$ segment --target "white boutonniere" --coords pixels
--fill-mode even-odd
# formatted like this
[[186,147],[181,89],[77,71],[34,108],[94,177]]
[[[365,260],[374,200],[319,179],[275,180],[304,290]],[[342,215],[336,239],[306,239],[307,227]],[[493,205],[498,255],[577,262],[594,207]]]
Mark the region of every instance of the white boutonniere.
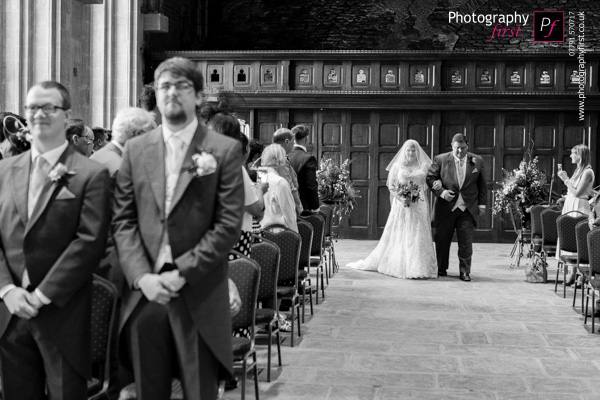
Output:
[[215,157],[210,153],[202,150],[199,154],[197,153],[192,156],[193,163],[195,164],[187,170],[195,172],[196,176],[199,177],[209,175],[215,172],[217,167],[217,161]]
[[48,174],[49,179],[53,182],[59,182],[69,175],[75,175],[75,171],[70,171],[65,165],[61,163],[57,163],[50,171]]

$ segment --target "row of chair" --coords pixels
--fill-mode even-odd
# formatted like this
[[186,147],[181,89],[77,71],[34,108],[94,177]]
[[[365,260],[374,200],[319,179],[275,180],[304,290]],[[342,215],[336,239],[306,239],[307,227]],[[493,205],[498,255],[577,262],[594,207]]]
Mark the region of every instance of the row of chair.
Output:
[[559,253],[559,261],[557,267],[554,289],[557,293],[560,273],[562,273],[563,297],[566,298],[567,276],[567,266],[573,268],[576,275],[576,282],[574,286],[572,307],[575,307],[577,296],[577,288],[581,285],[581,311],[584,316],[584,324],[587,324],[589,300],[591,297],[592,334],[595,329],[594,323],[595,303],[599,300],[596,293],[600,288],[600,249],[600,229],[590,230],[587,215],[578,211],[572,211],[563,215],[559,206],[537,205],[531,208],[532,221],[531,234],[531,255],[539,255],[545,263],[548,257],[552,257]]

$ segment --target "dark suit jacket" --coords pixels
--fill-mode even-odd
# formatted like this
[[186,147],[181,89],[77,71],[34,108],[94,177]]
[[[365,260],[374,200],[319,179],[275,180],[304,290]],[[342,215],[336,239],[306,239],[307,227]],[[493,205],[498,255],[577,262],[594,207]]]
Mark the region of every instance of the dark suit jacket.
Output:
[[[451,212],[461,194],[467,208],[473,217],[476,227],[478,218],[478,205],[487,205],[487,187],[485,179],[483,160],[481,157],[471,153],[467,153],[467,159],[465,179],[462,188],[460,188],[453,154],[450,152],[441,154],[435,157],[429,171],[426,179],[427,185],[431,188],[435,180],[441,179],[443,187],[439,190],[432,190],[436,197],[435,202],[432,220],[432,225],[435,227],[442,223]],[[440,197],[444,190],[450,190],[454,192],[455,196],[452,202],[448,202]]]
[[288,155],[290,162],[297,175],[298,183],[298,189],[304,210],[311,210],[318,209],[319,207],[318,185],[316,177],[316,173],[318,169],[318,164],[316,158],[311,154],[298,147],[294,147],[292,151]]
[[181,172],[175,188],[169,217],[165,218],[165,148],[161,126],[151,132],[129,140],[117,178],[114,199],[113,233],[122,269],[129,284],[123,294],[121,329],[143,296],[140,290],[133,290],[132,285],[142,274],[152,273],[159,253],[163,229],[168,229],[171,249],[175,264],[188,283],[179,292],[199,333],[226,370],[232,373],[231,329],[231,317],[229,308],[227,254],[240,237],[243,210],[244,194],[241,166],[242,152],[238,142],[199,125],[183,161],[183,170],[193,166],[192,156],[203,151],[210,153],[217,159],[217,172],[200,177],[195,177],[195,168]]
[[[31,157],[30,151],[0,162],[0,288],[12,283],[20,287],[23,273],[26,267],[33,288],[37,288],[53,302],[41,308],[38,315],[31,320],[54,341],[68,362],[84,377],[89,377],[91,372],[90,331],[92,273],[97,267],[104,250],[109,222],[109,172],[99,164],[88,159],[68,147],[59,159],[75,175],[66,175],[58,182],[47,181],[31,218],[27,220],[27,202]],[[0,338],[4,333],[12,316],[3,302],[0,302]],[[70,199],[56,199],[63,186],[75,196]]]

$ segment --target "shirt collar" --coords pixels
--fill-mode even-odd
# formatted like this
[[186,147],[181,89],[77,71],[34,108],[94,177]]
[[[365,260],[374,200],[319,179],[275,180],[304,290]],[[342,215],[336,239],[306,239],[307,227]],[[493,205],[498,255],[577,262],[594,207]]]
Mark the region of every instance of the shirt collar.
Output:
[[109,143],[111,143],[117,147],[123,154],[125,150],[124,146],[123,146],[116,141],[117,140],[113,140]]
[[[456,156],[453,154],[454,159],[455,163],[460,163],[461,159],[460,159]],[[466,156],[462,159],[462,161],[466,161],[468,157],[468,155]]]
[[180,130],[176,132],[171,131],[165,124],[162,125],[162,129],[163,139],[166,144],[171,136],[176,136],[180,138],[188,147],[192,140],[196,130],[198,126],[198,121],[196,117],[193,119],[187,126]]
[[307,150],[305,146],[297,144],[293,144],[295,145],[293,146],[301,149],[305,151],[306,153],[307,151]]
[[41,155],[52,168],[55,165],[60,157],[66,149],[68,145],[68,141],[64,140],[66,141],[58,147],[48,151],[44,153],[40,153],[35,146],[31,146],[31,159],[33,163],[37,157]]

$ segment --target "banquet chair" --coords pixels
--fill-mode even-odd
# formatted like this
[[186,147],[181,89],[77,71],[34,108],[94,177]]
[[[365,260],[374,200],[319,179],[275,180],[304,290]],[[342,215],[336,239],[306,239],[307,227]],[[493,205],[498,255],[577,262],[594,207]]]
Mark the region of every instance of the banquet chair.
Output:
[[312,285],[312,280],[310,276],[310,260],[312,244],[314,233],[312,225],[308,222],[302,219],[298,219],[298,230],[302,241],[299,261],[298,282],[299,286],[302,290],[302,322],[305,323],[305,307],[306,301],[305,296],[308,291],[309,295],[310,312],[313,316],[313,292],[316,292]]
[[110,351],[112,339],[113,327],[116,318],[117,288],[112,282],[93,274],[92,291],[91,328],[92,341],[91,344],[92,366],[92,378],[87,382],[89,400],[109,399],[108,388],[109,390],[110,365]]
[[540,257],[547,266],[547,258],[555,256],[558,237],[558,234],[556,222],[557,218],[561,215],[561,210],[550,207],[544,210],[540,214],[541,220],[542,236]]
[[[248,371],[253,370],[254,377],[255,395],[256,400],[259,400],[259,390],[257,361],[255,345],[255,329],[256,307],[260,278],[260,266],[256,261],[246,257],[241,257],[228,263],[229,267],[229,278],[236,284],[241,300],[241,306],[240,310],[236,315],[232,317],[232,331],[238,331],[245,328],[249,333],[251,338],[243,337],[232,337],[232,348],[234,360],[234,368],[241,369],[242,373],[241,386],[241,400],[245,399],[246,378]],[[247,362],[251,356],[252,358],[251,362]]]
[[563,298],[566,298],[566,281],[567,265],[573,266],[577,265],[577,256],[576,225],[582,221],[587,221],[587,216],[581,212],[577,211],[572,211],[558,217],[556,223],[558,234],[558,243],[559,261],[557,266],[557,270],[555,284],[555,293],[557,290],[558,280],[560,271],[563,271]]
[[[280,251],[278,246],[274,243],[264,238],[261,243],[254,244],[252,247],[251,258],[256,261],[260,266],[261,271],[257,302],[261,304],[261,308],[257,308],[255,322],[256,326],[264,327],[268,341],[267,376],[267,381],[271,382],[271,360],[273,336],[276,335],[279,367],[282,367],[281,354],[281,339],[279,325],[279,321],[276,310],[277,300],[277,284],[280,260]],[[261,334],[260,330],[257,334]]]
[[299,309],[300,305],[298,294],[298,276],[299,260],[302,240],[299,234],[289,229],[285,228],[277,231],[276,233],[266,228],[263,234],[265,238],[276,244],[280,250],[280,265],[278,277],[277,300],[285,300],[289,302],[291,307],[291,347],[294,347],[294,323],[297,319],[298,337],[301,337],[301,333]]
[[313,268],[315,272],[316,286],[316,298],[315,303],[319,305],[319,279],[321,284],[321,291],[323,299],[325,298],[324,265],[323,261],[324,251],[324,234],[325,222],[323,217],[317,214],[313,214],[302,217],[313,226],[313,236],[309,263],[311,268]]
[[575,228],[576,234],[577,251],[576,278],[576,284],[574,285],[573,302],[572,306],[575,307],[578,283],[581,283],[581,313],[584,313],[584,290],[587,280],[591,278],[589,264],[589,258],[587,244],[587,235],[590,231],[587,219],[586,220],[578,223]]
[[[595,330],[595,315],[596,307],[595,309],[596,302],[600,300],[600,298],[597,294],[600,290],[600,279],[591,279],[591,275],[600,276],[600,228],[596,228],[589,232],[587,236],[587,241],[588,255],[590,270],[590,279],[588,279],[585,287],[586,297],[584,317],[584,324],[587,324],[588,315],[591,316],[592,322],[592,334]],[[588,311],[590,296],[592,301],[591,311],[590,315]]]
[[542,224],[541,213],[548,208],[548,205],[538,204],[531,207],[530,213],[531,217],[531,224],[530,251],[530,256],[541,253],[542,249]]

